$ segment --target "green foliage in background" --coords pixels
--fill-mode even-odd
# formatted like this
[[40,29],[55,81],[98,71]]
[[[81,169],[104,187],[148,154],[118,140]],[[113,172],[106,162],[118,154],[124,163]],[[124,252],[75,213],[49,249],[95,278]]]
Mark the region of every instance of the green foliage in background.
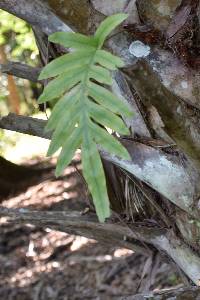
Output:
[[[38,50],[35,41],[33,33],[29,24],[22,20],[6,12],[7,11],[0,10],[0,46],[3,45],[4,47],[4,51],[6,55],[8,60],[15,61],[19,61],[34,66],[38,66]],[[21,101],[20,104],[21,113],[25,114],[29,114],[33,113],[36,109],[36,101],[34,101],[33,89],[37,91],[40,87],[39,84],[28,82],[24,82],[24,79],[19,78],[15,77],[15,83],[17,84],[19,96]],[[7,82],[7,75],[0,72],[0,114],[4,115],[9,113],[9,108],[7,100],[8,93]]]
[[31,63],[38,53],[38,52],[34,37],[32,33],[31,28],[26,22],[2,10],[0,10],[0,45],[1,45],[5,44],[9,46],[10,50],[9,52],[11,57],[15,59],[26,60],[26,61]]
[[124,14],[117,14],[107,18],[101,23],[94,36],[89,37],[76,33],[57,32],[50,36],[49,40],[75,50],[71,53],[62,56],[49,63],[41,72],[39,79],[45,79],[55,77],[44,89],[43,93],[39,99],[39,103],[43,103],[47,101],[51,101],[59,97],[61,98],[54,107],[51,115],[46,127],[46,131],[54,131],[48,152],[48,155],[52,155],[61,147],[63,147],[58,159],[56,170],[56,176],[60,175],[64,169],[70,162],[77,148],[81,147],[82,153],[82,161],[83,173],[93,198],[94,203],[99,220],[103,221],[110,215],[109,202],[106,186],[106,182],[103,168],[97,145],[99,145],[105,150],[129,161],[130,157],[126,149],[122,146],[120,142],[107,132],[106,128],[109,128],[118,133],[124,135],[128,135],[129,131],[119,115],[127,117],[132,117],[132,113],[129,106],[115,96],[115,95],[102,85],[112,85],[111,71],[123,66],[122,60],[101,48],[108,34],[128,16]]

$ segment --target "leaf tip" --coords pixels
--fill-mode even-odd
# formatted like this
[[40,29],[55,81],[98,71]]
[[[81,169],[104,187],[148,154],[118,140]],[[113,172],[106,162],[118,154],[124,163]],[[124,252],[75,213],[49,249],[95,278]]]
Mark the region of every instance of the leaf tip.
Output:
[[41,80],[46,79],[46,75],[44,71],[45,70],[42,70],[39,75],[38,78],[38,80]]
[[118,15],[121,17],[122,21],[123,21],[128,18],[129,14],[125,13],[119,13]]
[[98,219],[100,223],[104,223],[106,219],[110,217],[110,208],[108,207],[106,211],[102,213],[98,213],[98,211],[96,211]]
[[128,151],[126,150],[124,153],[123,158],[126,160],[131,161],[132,159]]
[[60,173],[55,171],[55,177],[58,178],[61,174]]
[[57,178],[62,174],[62,170],[60,168],[56,167],[55,174],[56,179]]
[[38,99],[37,102],[38,104],[42,104],[42,103],[46,102],[46,100],[43,93],[42,93]]
[[135,114],[130,107],[129,110],[128,109],[127,114],[128,118],[130,118],[134,116]]
[[54,154],[54,151],[52,151],[53,149],[52,150],[51,145],[48,150],[46,155],[49,157],[50,156]]
[[46,133],[46,134],[50,132],[52,129],[48,127],[48,122],[47,124],[44,128],[44,133]]
[[43,78],[42,79],[43,75],[43,69],[42,69],[38,77],[38,80],[42,80]]
[[56,37],[58,32],[56,32],[48,36],[48,41],[53,42],[54,42],[54,40]]

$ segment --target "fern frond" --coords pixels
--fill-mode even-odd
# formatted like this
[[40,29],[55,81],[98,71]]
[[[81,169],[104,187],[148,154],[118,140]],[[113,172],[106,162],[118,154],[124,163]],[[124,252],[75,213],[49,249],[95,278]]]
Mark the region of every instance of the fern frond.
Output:
[[47,154],[52,155],[61,147],[62,149],[58,159],[56,170],[56,176],[59,176],[70,162],[77,148],[81,147],[82,151],[82,160],[83,174],[88,184],[89,189],[92,195],[97,214],[100,221],[104,221],[110,214],[109,203],[106,186],[106,182],[103,168],[97,145],[109,152],[113,154],[128,160],[130,157],[126,149],[122,146],[120,142],[107,132],[106,126],[114,131],[124,135],[128,135],[129,131],[120,116],[132,117],[132,113],[129,106],[122,101],[111,92],[99,84],[111,85],[113,81],[109,70],[115,70],[123,65],[122,59],[104,50],[100,49],[107,35],[119,24],[126,18],[126,14],[118,14],[107,18],[102,22],[93,37],[88,37],[81,34],[73,33],[57,32],[50,36],[49,40],[67,47],[75,49],[75,51],[58,58],[48,64],[41,72],[39,79],[43,79],[55,77],[44,89],[43,93],[39,99],[39,104],[61,97],[54,107],[45,129],[47,131],[53,131],[52,139]]

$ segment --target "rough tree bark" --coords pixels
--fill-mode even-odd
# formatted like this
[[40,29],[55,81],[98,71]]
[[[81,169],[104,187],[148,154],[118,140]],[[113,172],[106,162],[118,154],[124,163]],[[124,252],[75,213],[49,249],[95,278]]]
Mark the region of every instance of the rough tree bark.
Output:
[[[132,163],[101,152],[102,159],[106,162],[105,170],[107,175],[112,204],[117,201],[123,202],[121,214],[127,211],[125,205],[127,198],[133,203],[140,193],[143,208],[150,220],[154,221],[154,225],[145,224],[144,215],[132,208],[132,224],[117,225],[109,224],[98,224],[89,218],[70,212],[58,216],[48,213],[13,211],[1,209],[0,214],[8,217],[9,222],[27,222],[87,236],[94,238],[101,241],[111,242],[144,252],[147,246],[150,252],[156,250],[165,252],[189,278],[195,285],[200,286],[200,231],[199,227],[200,205],[200,100],[199,85],[200,81],[199,44],[200,37],[199,24],[200,14],[199,1],[169,0],[162,1],[152,0],[129,1],[111,0],[83,0],[81,6],[78,0],[55,1],[51,0],[45,1],[3,0],[0,4],[1,8],[29,22],[37,33],[41,32],[44,38],[55,31],[76,31],[91,34],[106,15],[122,11],[129,13],[128,23],[133,25],[126,30],[121,26],[109,40],[106,45],[112,52],[122,57],[126,64],[122,72],[113,73],[113,89],[115,93],[123,95],[133,107],[135,115],[131,121],[125,120],[134,133],[130,137],[122,140],[132,157]],[[44,121],[11,114],[0,119],[0,127],[6,129],[48,138],[43,131]],[[35,81],[38,69],[30,69],[27,75],[28,66],[21,66],[10,63],[1,67],[2,71]],[[148,47],[149,54],[142,58],[138,58],[130,49],[130,44],[136,40],[140,40],[144,47]],[[197,299],[199,291],[194,289],[190,289],[192,299]],[[58,55],[67,50],[57,47],[52,50]],[[142,221],[144,225],[139,228],[135,219]],[[136,196],[133,192],[133,187],[139,192]],[[124,186],[128,184],[129,194]],[[40,44],[40,48],[45,47],[45,43]],[[126,235],[126,242],[122,239]],[[180,291],[173,295],[180,295]]]

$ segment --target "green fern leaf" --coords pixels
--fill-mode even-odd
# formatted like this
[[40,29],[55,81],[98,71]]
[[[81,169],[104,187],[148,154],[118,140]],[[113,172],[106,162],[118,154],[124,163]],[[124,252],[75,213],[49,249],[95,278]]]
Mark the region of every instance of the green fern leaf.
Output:
[[68,135],[68,136],[65,140],[64,144],[63,144],[61,153],[58,160],[56,168],[56,176],[57,176],[62,173],[65,167],[69,164],[73,157],[76,150],[80,145],[82,140],[82,128],[80,127],[76,128],[75,128],[71,135]]
[[98,123],[102,124],[105,126],[110,128],[119,133],[123,135],[127,135],[129,134],[129,130],[128,129],[120,117],[110,111],[106,109],[102,106],[98,105],[91,101],[88,101],[87,105],[90,111],[90,113],[91,117],[95,119]]
[[95,37],[90,37],[77,33],[75,34],[71,32],[57,32],[49,36],[49,41],[60,44],[67,48],[72,48],[80,50],[84,49],[85,50],[95,50],[97,46],[97,39],[96,41]]
[[[70,136],[75,128],[76,123],[78,122],[79,116],[77,106],[75,106],[69,111],[67,111],[68,115],[65,117],[60,119],[62,120],[58,123],[58,124],[53,134],[52,138],[47,154],[49,156],[55,153],[62,145],[64,140]],[[69,116],[70,112],[72,115],[72,117],[70,119]]]
[[90,58],[92,54],[91,51],[85,50],[81,50],[83,51],[77,51],[73,53],[69,54],[66,54],[58,58],[57,58],[45,66],[40,74],[39,79],[40,80],[46,79],[47,78],[56,76],[62,73],[63,73],[63,65],[65,65],[66,70],[69,69],[71,69],[73,67],[80,67],[89,63]]
[[104,50],[97,50],[96,53],[95,58],[95,62],[98,63],[104,67],[111,70],[116,70],[116,69],[124,66],[124,64],[122,60],[118,57]]
[[112,85],[112,79],[110,75],[109,71],[102,67],[98,66],[92,65],[89,71],[88,77],[94,79],[99,82],[102,83],[110,85]]
[[[74,88],[68,93],[63,96],[56,104],[45,128],[45,131],[49,131],[56,128],[58,123],[60,123],[63,117],[66,121],[67,120],[67,116],[71,114],[71,108],[76,104],[80,97],[80,87],[78,84],[78,86]],[[67,110],[63,109],[67,106]]]
[[115,28],[126,19],[128,15],[126,14],[115,14],[105,19],[100,25],[97,30],[95,34],[95,37],[98,42],[99,49],[103,44],[106,38],[113,30]]
[[130,159],[129,154],[119,141],[107,132],[106,128],[109,128],[120,134],[128,135],[129,131],[122,119],[121,116],[131,117],[133,114],[129,106],[104,87],[98,84],[112,85],[112,78],[109,70],[115,70],[119,67],[123,66],[121,59],[106,51],[100,48],[107,35],[121,22],[125,19],[126,15],[122,14],[118,14],[105,19],[97,30],[94,37],[88,37],[81,34],[59,32],[52,35],[49,40],[53,42],[59,43],[64,46],[75,49],[75,51],[56,59],[45,66],[41,73],[39,78],[43,79],[55,77],[44,89],[43,93],[39,99],[39,103],[43,103],[49,101],[60,98],[54,107],[51,115],[45,128],[46,131],[53,131],[52,139],[48,151],[47,155],[51,155],[56,152],[59,148],[62,148],[58,160],[56,170],[56,176],[60,175],[71,160],[77,148],[81,147],[82,151],[82,161],[83,173],[91,193],[99,220],[103,221],[110,215],[109,201],[107,193],[105,176],[97,145],[109,152],[125,159]]
[[96,145],[93,140],[93,137],[89,135],[89,131],[85,131],[82,148],[82,158],[83,174],[88,184],[89,189],[93,197],[93,200],[98,217],[101,223],[110,215],[109,201],[106,189],[106,184],[104,172],[100,156]]
[[101,145],[101,147],[105,150],[110,153],[112,153],[118,156],[128,160],[130,159],[129,153],[127,151],[118,140],[111,135],[105,130],[93,123],[90,124],[93,135],[97,144]]
[[84,75],[86,67],[82,66],[80,67],[68,70],[64,72],[56,78],[53,80],[45,87],[43,92],[41,96],[39,97],[38,102],[40,104],[47,101],[47,98],[49,102],[50,101],[60,96],[66,91],[70,89],[74,86],[81,81]]
[[[133,113],[130,109],[129,106],[122,102],[122,100],[120,99],[112,93],[103,87],[92,82],[90,82],[89,85],[89,95],[100,104],[102,105],[109,110],[110,110],[115,113],[120,114],[127,117],[132,117]],[[117,101],[117,106],[116,104]]]

